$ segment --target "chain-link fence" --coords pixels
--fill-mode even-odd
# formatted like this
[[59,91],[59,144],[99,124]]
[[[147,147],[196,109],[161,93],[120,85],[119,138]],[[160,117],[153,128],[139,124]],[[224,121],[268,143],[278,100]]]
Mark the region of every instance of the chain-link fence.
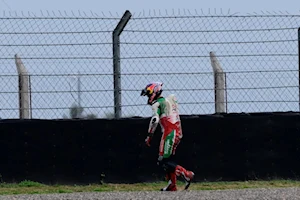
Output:
[[[133,102],[135,90],[144,83],[154,79],[165,82],[165,93],[176,93],[181,103],[181,113],[186,114],[207,114],[214,113],[214,80],[209,55],[211,51],[216,54],[225,74],[226,86],[227,112],[262,112],[285,111],[299,111],[298,40],[298,30],[300,23],[300,16],[284,16],[275,15],[271,16],[187,16],[153,17],[135,18],[130,21],[122,36],[122,59],[123,101],[124,105],[132,105],[123,108],[128,112],[135,106],[143,113],[145,101],[138,98]],[[129,84],[133,81],[138,83],[138,87],[134,84]]]
[[[77,110],[81,116],[94,115],[98,117],[104,117],[112,112],[113,106],[113,80],[112,76],[113,72],[112,63],[112,31],[121,18],[106,18],[95,16],[57,16],[35,17],[10,17],[0,18],[0,66],[1,70],[0,81],[2,86],[0,90],[0,103],[1,107],[0,114],[0,118],[19,118],[18,76],[14,56],[18,54],[27,70],[30,77],[31,118],[53,118],[74,117],[78,116]],[[70,107],[78,108],[82,107],[84,109],[70,109]]]
[[[133,15],[120,36],[120,67],[121,111],[123,117],[134,116],[151,116],[151,109],[147,107],[145,97],[140,97],[140,91],[149,81],[162,81],[164,85],[164,94],[176,93],[180,103],[181,114],[211,114],[215,112],[215,105],[214,76],[209,53],[214,51],[224,72],[225,80],[225,104],[227,113],[238,112],[260,112],[299,111],[299,73],[298,50],[298,29],[300,25],[300,16],[290,15],[251,15],[243,16],[221,15],[177,15],[168,16],[137,16]],[[2,86],[0,92],[0,118],[19,118],[19,110],[18,74],[16,69],[14,55],[18,53],[29,73],[30,103],[31,118],[58,118],[79,116],[102,117],[113,117],[115,107],[114,96],[113,44],[112,35],[114,29],[120,21],[120,17],[112,18],[106,18],[95,16],[73,17],[61,16],[36,17],[0,17],[0,82]]]

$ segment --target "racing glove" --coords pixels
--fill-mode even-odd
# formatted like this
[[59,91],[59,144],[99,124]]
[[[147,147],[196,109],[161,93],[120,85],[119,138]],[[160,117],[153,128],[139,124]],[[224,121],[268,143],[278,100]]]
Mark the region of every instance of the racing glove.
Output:
[[150,144],[153,136],[154,135],[150,133],[145,140],[146,145],[150,147],[151,145]]

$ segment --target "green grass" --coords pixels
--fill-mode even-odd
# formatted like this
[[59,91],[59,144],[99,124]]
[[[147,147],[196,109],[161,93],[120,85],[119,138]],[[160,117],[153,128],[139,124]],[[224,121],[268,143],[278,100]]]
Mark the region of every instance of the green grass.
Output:
[[[145,183],[131,184],[101,184],[79,185],[47,185],[36,182],[26,180],[19,183],[0,183],[0,195],[25,194],[34,194],[57,193],[87,192],[96,192],[119,191],[159,191],[159,189],[165,186],[166,182]],[[216,190],[235,189],[258,188],[272,188],[295,187],[300,187],[300,181],[288,180],[272,180],[270,181],[255,181],[233,182],[202,182],[194,183],[190,186],[190,190]],[[179,181],[178,182],[178,189],[184,189],[184,183]]]

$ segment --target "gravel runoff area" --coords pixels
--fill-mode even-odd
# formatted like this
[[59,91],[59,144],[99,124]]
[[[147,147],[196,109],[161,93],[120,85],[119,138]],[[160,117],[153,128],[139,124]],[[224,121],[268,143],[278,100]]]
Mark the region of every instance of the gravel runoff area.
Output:
[[20,195],[6,195],[0,196],[0,200],[118,200],[151,200],[171,200],[175,199],[182,200],[190,200],[194,199],[201,200],[268,200],[266,199],[275,200],[293,200],[300,199],[300,188],[273,188],[271,189],[247,189],[233,190],[195,191],[188,191],[166,192],[148,192],[144,191],[140,192],[94,192],[86,193],[88,192],[76,193],[47,194]]

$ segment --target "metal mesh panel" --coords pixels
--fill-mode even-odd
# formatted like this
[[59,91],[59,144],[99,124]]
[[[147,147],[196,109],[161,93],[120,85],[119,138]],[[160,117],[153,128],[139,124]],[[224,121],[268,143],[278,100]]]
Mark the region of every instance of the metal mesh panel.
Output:
[[[98,117],[105,117],[107,113],[113,112],[113,89],[112,48],[111,33],[118,22],[120,18],[80,17],[72,16],[74,17],[18,17],[0,18],[0,68],[1,72],[0,79],[3,86],[0,91],[1,99],[1,107],[0,118],[18,118],[18,81],[17,76],[6,76],[17,74],[14,58],[15,53],[19,55],[28,71],[30,76],[32,118],[58,118],[69,117],[69,110],[72,105],[78,105],[78,93],[80,93],[81,105],[84,109],[84,113],[89,114],[94,114]],[[78,81],[80,81],[80,91],[78,91]]]
[[[133,16],[120,36],[122,117],[151,115],[151,109],[147,107],[145,97],[140,97],[140,91],[149,81],[163,81],[164,96],[173,93],[179,98],[181,114],[210,114],[215,112],[214,77],[210,59],[209,52],[214,52],[220,62],[226,77],[226,104],[227,112],[256,112],[299,111],[298,40],[299,16],[291,15],[207,16],[178,15],[174,14],[172,16],[146,17]],[[0,17],[0,82],[2,86],[0,90],[0,118],[18,118],[18,78],[15,64],[14,55],[18,54],[28,71],[30,78],[30,86],[31,110],[32,118],[57,118],[70,117],[70,106],[79,105],[85,110],[81,113],[85,116],[93,114],[99,117],[112,117],[114,110],[113,56],[112,49],[112,33],[121,18],[107,18],[91,16],[70,16],[23,17]]]
[[[178,95],[182,114],[209,114],[214,113],[214,94],[213,75],[205,74],[212,71],[209,55],[209,52],[215,52],[226,76],[226,86],[227,112],[263,112],[286,111],[299,111],[298,43],[297,32],[300,23],[299,16],[285,16],[273,15],[271,16],[181,16],[133,18],[125,29],[122,35],[122,73],[124,106],[131,104],[136,105],[143,101],[132,98],[134,92],[126,90],[128,85],[134,85],[131,89],[136,88],[136,92],[150,81],[161,81],[165,83],[165,93],[174,93]],[[125,73],[141,73],[145,74],[135,78]],[[149,110],[145,107],[138,106],[139,112],[142,113],[144,109]]]

